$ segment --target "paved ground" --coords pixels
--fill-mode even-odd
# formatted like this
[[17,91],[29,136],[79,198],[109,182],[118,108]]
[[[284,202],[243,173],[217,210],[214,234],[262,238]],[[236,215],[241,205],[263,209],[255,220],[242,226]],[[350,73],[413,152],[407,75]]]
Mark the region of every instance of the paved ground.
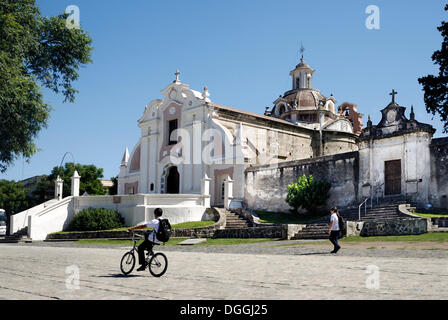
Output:
[[[127,277],[120,275],[119,262],[127,247],[82,246],[66,243],[0,244],[0,299],[185,299],[189,300],[214,299],[448,299],[448,250],[392,250],[380,248],[370,250],[353,248],[343,249],[336,255],[328,254],[328,247],[297,247],[298,242],[286,242],[282,241],[249,245],[208,247],[159,247],[169,258],[168,272],[161,278],[154,278],[147,272],[135,272]],[[79,269],[79,290],[73,280]]]

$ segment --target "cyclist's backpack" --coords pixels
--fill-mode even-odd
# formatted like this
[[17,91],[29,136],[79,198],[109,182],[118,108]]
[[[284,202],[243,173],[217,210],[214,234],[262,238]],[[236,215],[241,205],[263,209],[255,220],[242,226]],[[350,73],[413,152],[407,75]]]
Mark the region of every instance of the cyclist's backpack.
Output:
[[159,219],[159,226],[158,230],[156,234],[156,238],[160,241],[163,242],[167,242],[169,239],[171,235],[171,226],[168,220],[169,219]]

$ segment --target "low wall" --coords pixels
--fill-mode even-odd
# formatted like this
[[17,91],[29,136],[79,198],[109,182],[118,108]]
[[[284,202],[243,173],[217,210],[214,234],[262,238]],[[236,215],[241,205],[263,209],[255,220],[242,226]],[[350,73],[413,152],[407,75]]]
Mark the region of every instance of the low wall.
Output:
[[12,234],[28,226],[28,218],[29,216],[33,216],[39,213],[55,204],[58,201],[54,199],[48,201],[34,207],[28,209],[16,214],[11,216],[10,219],[10,234]]
[[431,186],[430,201],[433,206],[441,208],[448,209],[448,138],[447,137],[441,138],[432,139],[430,146]]
[[447,228],[448,226],[448,217],[440,217],[438,218],[431,218],[431,221],[433,225],[437,225],[439,227]]
[[149,220],[153,219],[155,208],[163,208],[163,217],[168,218],[172,224],[176,224],[184,222],[209,220],[210,215],[204,205],[204,196],[196,194],[178,194],[174,195],[162,194],[138,194],[136,195],[110,196],[87,196],[67,197],[59,201],[52,200],[24,211],[12,216],[11,221],[11,234],[25,227],[28,227],[28,236],[34,240],[45,240],[48,234],[65,230],[71,221],[74,215],[80,211],[87,208],[103,208],[116,210],[123,216],[126,226],[134,226]]
[[39,241],[40,240],[45,240],[48,234],[53,232],[57,232],[65,229],[68,225],[72,218],[74,214],[73,205],[73,197],[67,197],[62,200],[57,202],[50,207],[45,209],[39,213],[33,216],[28,216],[28,235],[31,239]]
[[[172,230],[172,237],[206,238],[212,238],[216,229],[224,228],[226,220],[225,219],[225,215],[215,208],[208,208],[206,211],[204,220],[211,221],[209,220],[216,221],[216,223],[210,226],[197,228],[181,228]],[[87,231],[85,232],[72,232],[48,234],[46,240],[68,240],[91,239],[129,239],[132,235],[126,231]],[[143,235],[144,231],[137,230],[136,233]]]
[[361,230],[360,235],[365,237],[372,236],[387,236],[410,235],[417,235],[425,233],[428,231],[427,226],[428,228],[426,219],[411,219],[393,219],[377,221],[365,221]]
[[276,212],[289,212],[290,208],[286,202],[287,191],[287,186],[291,183],[296,183],[301,175],[311,175],[318,180],[324,180],[331,183],[330,197],[327,203],[328,207],[333,206],[344,207],[356,204],[357,200],[359,180],[359,156],[358,152],[351,152],[316,158],[280,163],[275,166],[266,166],[250,167],[245,170],[245,206],[251,209]]
[[95,208],[103,208],[117,210],[124,217],[126,226],[134,226],[154,218],[153,213],[156,207],[163,209],[163,217],[169,219],[171,224],[176,224],[188,221],[198,221],[205,220],[204,216],[207,208],[202,205],[203,196],[194,194],[138,194],[134,195],[108,196],[81,196],[75,198],[75,213],[90,207]]
[[286,237],[285,232],[285,228],[282,224],[277,226],[261,227],[256,227],[237,229],[232,229],[216,230],[214,234],[213,238],[278,238],[285,239]]

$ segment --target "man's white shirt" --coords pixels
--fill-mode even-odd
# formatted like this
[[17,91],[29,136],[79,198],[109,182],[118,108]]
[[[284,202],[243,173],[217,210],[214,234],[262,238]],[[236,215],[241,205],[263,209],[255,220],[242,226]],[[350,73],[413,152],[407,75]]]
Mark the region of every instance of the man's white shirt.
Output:
[[337,231],[341,230],[339,228],[339,222],[338,215],[335,213],[333,213],[330,218],[330,222],[333,222],[333,225],[331,231]]
[[153,230],[148,236],[148,240],[155,243],[160,244],[161,242],[157,239],[156,234],[156,233],[158,230],[160,223],[161,222],[157,219],[154,219],[152,220],[146,224],[146,227],[149,228],[154,228],[154,232]]

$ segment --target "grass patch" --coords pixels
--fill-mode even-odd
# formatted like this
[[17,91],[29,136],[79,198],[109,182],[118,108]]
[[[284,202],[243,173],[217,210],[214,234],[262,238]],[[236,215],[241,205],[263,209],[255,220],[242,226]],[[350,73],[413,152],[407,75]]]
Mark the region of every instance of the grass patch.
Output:
[[440,232],[435,232],[433,233],[427,233],[419,235],[392,236],[363,237],[359,236],[348,237],[338,240],[345,243],[373,242],[383,241],[386,242],[429,242],[442,242],[440,243],[448,242],[448,233]]
[[197,228],[210,226],[216,223],[215,221],[196,221],[194,222],[186,222],[178,224],[172,225],[173,230],[174,229],[191,228]]
[[[338,240],[341,243],[354,244],[358,243],[383,242],[407,242],[411,243],[422,242],[435,242],[444,243],[448,242],[448,233],[440,232],[436,232],[432,233],[427,233],[419,235],[392,236],[363,237],[359,236],[346,237]],[[266,248],[275,248],[280,247],[291,248],[304,247],[308,245],[325,245],[329,243],[325,240],[320,241],[314,241],[295,243],[288,243],[269,246],[266,246]],[[370,249],[375,247],[371,247]]]
[[[193,246],[213,246],[232,245],[236,245],[258,243],[270,241],[274,241],[276,239],[264,238],[242,239],[238,238],[234,239],[213,239],[207,238],[205,242],[197,244]],[[108,245],[127,246],[131,247],[133,244],[131,240],[118,240],[96,239],[83,239],[75,242],[75,244],[85,244],[104,245]],[[176,246],[181,242],[189,238],[171,238],[164,246]],[[140,240],[137,244],[139,244],[144,240]],[[159,247],[163,248],[163,244]]]
[[231,239],[223,238],[215,239],[207,238],[207,241],[196,245],[194,246],[212,246],[233,245],[238,245],[247,244],[260,243],[270,241],[274,241],[277,239],[265,238],[252,238],[248,239],[236,238],[229,238]]
[[319,219],[326,215],[320,216],[312,216],[314,217],[306,216],[300,216],[288,213],[273,212],[259,211],[255,211],[259,218],[261,223],[280,224],[305,224]]
[[415,212],[412,214],[419,216],[423,218],[448,218],[448,214],[441,214],[427,213],[423,213]]

